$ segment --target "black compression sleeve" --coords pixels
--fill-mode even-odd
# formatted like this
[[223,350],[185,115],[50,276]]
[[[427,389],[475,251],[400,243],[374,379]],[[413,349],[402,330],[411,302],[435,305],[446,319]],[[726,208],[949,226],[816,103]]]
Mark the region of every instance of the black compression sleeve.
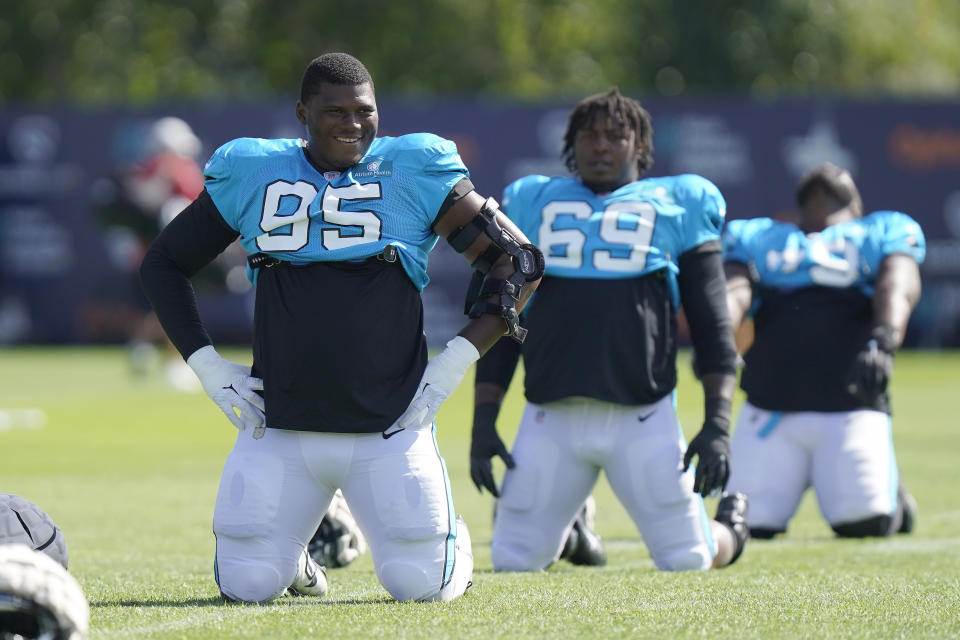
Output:
[[723,270],[720,242],[712,241],[703,244],[679,256],[679,268],[678,281],[682,303],[689,326],[700,373],[736,373],[736,349],[726,304],[725,280]]
[[431,225],[432,230],[436,225],[456,202],[476,189],[468,177],[464,177],[452,187],[441,206]]
[[521,345],[514,340],[500,338],[476,364],[475,383],[490,383],[502,386],[505,390],[509,387],[518,363],[521,352]]
[[210,262],[240,235],[227,225],[208,193],[204,190],[197,199],[171,221],[151,244],[143,260],[140,270],[141,285],[168,337],[185,359],[198,349],[212,342],[200,319],[195,292],[189,278]]

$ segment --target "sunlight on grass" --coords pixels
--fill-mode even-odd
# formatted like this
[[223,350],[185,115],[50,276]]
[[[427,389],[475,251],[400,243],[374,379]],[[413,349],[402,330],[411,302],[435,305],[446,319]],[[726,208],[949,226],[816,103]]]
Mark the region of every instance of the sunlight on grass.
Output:
[[[960,636],[960,510],[951,483],[960,441],[954,409],[960,358],[958,353],[899,353],[894,378],[894,438],[902,475],[921,506],[916,534],[869,541],[837,540],[821,518],[809,493],[785,536],[771,541],[752,541],[738,564],[717,572],[672,574],[656,572],[635,529],[603,479],[596,489],[598,530],[608,544],[609,566],[590,570],[560,562],[541,574],[493,574],[489,556],[492,504],[489,494],[479,494],[469,479],[467,457],[471,419],[471,375],[440,411],[438,440],[449,469],[457,507],[471,527],[476,561],[474,584],[465,598],[448,604],[394,603],[376,580],[369,555],[330,575],[331,589],[328,599],[286,598],[269,605],[227,605],[220,601],[212,573],[214,542],[210,525],[219,473],[236,432],[202,393],[182,393],[167,387],[158,371],[140,380],[130,376],[122,349],[20,349],[0,351],[0,410],[34,409],[46,416],[42,426],[0,428],[0,492],[20,494],[44,508],[63,529],[70,551],[71,567],[91,603],[92,638],[539,638],[543,637],[652,638],[952,638]],[[684,353],[680,368],[679,413],[689,439],[700,425],[701,397]],[[521,373],[517,375],[499,424],[502,437],[512,440],[522,407]],[[226,351],[231,358],[249,358],[245,351]]]

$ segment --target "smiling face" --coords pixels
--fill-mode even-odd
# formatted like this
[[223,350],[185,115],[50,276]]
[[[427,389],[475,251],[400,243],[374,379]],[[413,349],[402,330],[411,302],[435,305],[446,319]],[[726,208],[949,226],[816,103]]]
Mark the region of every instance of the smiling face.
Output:
[[594,119],[577,130],[573,142],[573,154],[576,172],[584,184],[595,192],[608,192],[639,179],[638,158],[639,147],[635,131],[626,123],[611,116],[598,114]]
[[379,119],[372,85],[368,83],[353,85],[334,84],[326,82],[319,84],[319,90],[307,98],[306,102],[297,101],[296,112],[299,121],[306,127],[307,143],[307,152],[310,158],[320,169],[342,171],[358,163],[367,152],[377,133]]

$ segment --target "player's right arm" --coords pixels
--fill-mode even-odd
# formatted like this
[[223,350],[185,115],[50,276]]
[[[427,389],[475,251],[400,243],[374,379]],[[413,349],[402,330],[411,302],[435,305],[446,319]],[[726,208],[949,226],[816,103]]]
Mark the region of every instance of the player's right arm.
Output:
[[169,338],[185,359],[201,348],[213,344],[200,319],[196,297],[190,278],[212,261],[238,237],[238,233],[227,225],[207,191],[203,192],[167,225],[149,247],[141,264],[140,273],[142,287]]
[[751,256],[742,243],[742,238],[747,222],[743,220],[734,220],[727,223],[721,237],[727,308],[738,354],[744,354],[753,342],[753,324],[749,314],[753,301],[753,282],[748,264]]
[[738,353],[743,354],[750,347],[753,338],[752,323],[748,315],[752,302],[752,286],[747,265],[737,261],[725,261],[724,266],[724,271],[726,282],[726,299],[728,311]]
[[241,430],[251,427],[256,438],[262,435],[264,402],[257,391],[263,389],[262,380],[250,377],[250,367],[228,361],[220,357],[200,319],[196,297],[190,278],[227,248],[240,235],[225,222],[206,189],[164,228],[147,250],[140,269],[142,287],[168,337],[197,375],[205,391],[236,427]]

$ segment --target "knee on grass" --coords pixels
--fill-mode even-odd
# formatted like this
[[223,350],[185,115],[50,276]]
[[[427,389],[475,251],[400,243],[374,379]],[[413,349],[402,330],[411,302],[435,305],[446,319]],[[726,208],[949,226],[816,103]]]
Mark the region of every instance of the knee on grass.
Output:
[[853,538],[876,537],[885,537],[893,534],[893,518],[888,515],[881,515],[850,522],[830,525],[839,537]]
[[784,529],[780,529],[761,527],[750,527],[750,537],[754,539],[760,539],[767,540],[771,539],[776,535],[786,532]]
[[555,560],[554,553],[539,552],[535,549],[499,542],[494,540],[491,546],[491,560],[495,571],[522,572],[541,571],[550,565]]
[[657,568],[664,571],[691,571],[704,570],[710,568],[714,559],[706,553],[706,550],[694,549],[683,549],[664,553],[654,559],[654,563]]
[[391,561],[383,564],[378,571],[378,577],[381,583],[394,599],[401,601],[448,601],[461,596],[470,584],[472,567],[455,568],[454,574],[445,587],[438,582],[434,571],[428,572],[425,568],[411,562],[401,561]]
[[274,565],[263,562],[252,562],[240,565],[236,563],[225,565],[218,562],[218,582],[222,595],[231,600],[241,602],[267,602],[280,597],[290,583],[290,579],[284,580],[280,572]]

